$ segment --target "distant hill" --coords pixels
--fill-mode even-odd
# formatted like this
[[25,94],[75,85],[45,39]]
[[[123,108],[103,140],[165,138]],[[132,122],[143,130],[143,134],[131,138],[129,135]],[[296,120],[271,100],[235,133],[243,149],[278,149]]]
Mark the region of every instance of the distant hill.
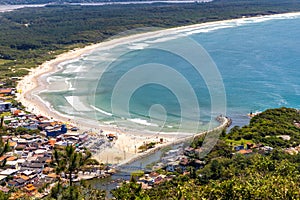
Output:
[[0,0],[0,5],[8,4],[12,5],[29,4],[44,4],[53,3],[57,4],[72,3],[91,3],[108,2],[117,2],[124,1],[122,2],[131,1],[148,1],[146,0]]

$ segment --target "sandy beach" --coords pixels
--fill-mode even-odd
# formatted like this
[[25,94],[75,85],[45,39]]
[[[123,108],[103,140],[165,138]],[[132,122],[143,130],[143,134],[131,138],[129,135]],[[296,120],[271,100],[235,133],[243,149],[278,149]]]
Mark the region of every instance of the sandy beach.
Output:
[[[62,122],[69,121],[78,127],[82,131],[86,131],[98,133],[103,130],[105,134],[112,133],[118,136],[117,140],[113,142],[111,146],[104,149],[99,153],[94,155],[95,158],[103,162],[107,161],[110,163],[126,163],[141,156],[142,154],[137,153],[137,148],[145,142],[158,142],[162,137],[164,142],[155,147],[158,148],[169,145],[177,141],[182,140],[185,136],[171,135],[173,134],[155,135],[149,136],[142,133],[136,134],[121,131],[116,128],[97,124],[98,123],[92,124],[80,119],[58,113],[38,97],[38,92],[47,88],[47,83],[44,77],[59,70],[59,64],[66,61],[78,58],[96,49],[100,49],[104,50],[112,48],[119,45],[137,42],[146,38],[151,38],[162,37],[174,34],[181,34],[186,35],[191,32],[211,27],[212,28],[216,25],[231,23],[242,23],[246,20],[265,20],[272,19],[275,17],[291,17],[296,15],[300,15],[300,13],[290,13],[286,14],[282,14],[260,17],[245,18],[205,23],[156,31],[127,36],[119,38],[118,37],[101,43],[90,45],[86,47],[69,51],[58,56],[54,59],[46,62],[31,70],[29,74],[20,81],[17,86],[17,90],[21,91],[16,98],[25,106],[27,110],[37,115],[43,115]],[[219,128],[221,128],[228,123],[227,119],[220,124]]]
[[29,7],[43,7],[47,4],[40,4],[32,5],[28,4],[30,5],[0,5],[0,13],[2,12],[6,12],[15,11],[13,10]]

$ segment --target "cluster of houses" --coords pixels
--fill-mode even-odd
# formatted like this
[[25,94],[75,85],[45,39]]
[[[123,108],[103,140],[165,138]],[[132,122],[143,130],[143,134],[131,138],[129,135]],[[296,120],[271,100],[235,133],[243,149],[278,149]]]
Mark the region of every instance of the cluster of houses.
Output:
[[13,88],[0,88],[0,113],[3,112],[9,112],[12,106],[11,100],[14,98],[15,93],[15,89]]
[[[0,113],[4,117],[1,117],[1,126],[4,126],[8,131],[7,135],[2,136],[3,143],[9,145],[9,152],[7,152],[0,157],[0,190],[6,193],[15,188],[17,192],[13,193],[12,198],[15,199],[21,198],[22,195],[33,196],[37,198],[40,198],[47,195],[48,190],[38,190],[55,182],[57,177],[55,173],[55,169],[51,167],[53,148],[62,148],[68,145],[72,145],[76,147],[76,152],[84,152],[86,148],[86,144],[89,140],[89,135],[86,133],[79,133],[78,128],[66,123],[58,122],[43,116],[39,116],[26,112],[20,108],[14,108],[11,101],[16,90],[10,88],[2,89],[0,87]],[[12,130],[24,130],[19,132]]]
[[52,183],[57,178],[53,168],[51,168],[52,156],[53,148],[61,148],[69,144],[76,145],[76,151],[84,151],[84,143],[88,137],[87,133],[77,134],[71,132],[59,136],[48,139],[41,135],[31,135],[27,134],[18,136],[3,136],[2,139],[4,143],[8,142],[10,148],[10,152],[4,154],[0,159],[0,165],[2,166],[0,170],[0,180],[3,184],[7,183],[8,188],[1,188],[6,191],[10,188],[20,188],[29,195],[37,195],[37,188],[40,188],[47,183]]
[[[195,158],[191,155],[195,155],[199,149],[195,149],[190,147],[183,148],[181,145],[178,149],[174,149],[167,152],[166,152],[164,156],[162,157],[160,166],[161,166],[168,172],[175,172],[175,171],[183,173],[187,171],[187,167],[189,166],[193,166],[197,169],[202,168],[205,164],[205,162]],[[159,166],[154,166],[155,169]]]
[[138,179],[137,183],[141,184],[143,189],[150,189],[155,185],[161,184],[163,182],[171,180],[176,176],[174,175],[167,175],[159,174],[158,172],[152,171],[154,172],[146,173],[141,177]]
[[[196,148],[188,147],[184,148],[180,146],[176,149],[170,150],[165,153],[160,162],[155,164],[152,168],[152,172],[147,173],[143,176],[138,179],[138,183],[142,184],[142,188],[147,189],[151,188],[155,185],[168,180],[172,179],[175,175],[170,175],[166,176],[157,172],[160,168],[168,172],[178,172],[182,174],[189,174],[189,166],[193,166],[196,170],[204,167],[207,163],[203,160],[197,159],[197,155],[198,155],[202,152],[202,148]],[[234,152],[232,155],[238,154],[247,155],[254,153],[258,153],[265,154],[271,152],[274,148],[260,144],[247,143],[246,145],[238,145],[233,148]],[[300,144],[298,149],[300,152]]]
[[189,147],[184,148],[183,145],[179,145],[176,149],[168,150],[170,151],[165,152],[161,159],[159,163],[157,163],[152,167],[152,171],[144,174],[144,176],[140,177],[137,182],[141,184],[143,189],[147,189],[151,188],[155,185],[162,183],[162,182],[170,180],[176,176],[175,174],[166,175],[158,173],[158,170],[161,169],[165,170],[167,172],[177,172],[181,174],[186,174],[190,173],[188,167],[191,166],[195,168],[196,169],[202,168],[205,166],[206,162],[199,159],[197,159],[193,156],[199,151],[201,151],[200,148],[197,149]]
[[0,161],[2,166],[0,172],[1,178],[1,182],[6,184],[7,188],[3,187],[6,191],[9,188],[19,188],[28,195],[31,196],[38,194],[37,189],[43,186],[44,184],[52,182],[56,177],[54,173],[54,169],[49,167],[52,160],[52,151],[53,147],[46,138],[45,140],[40,136],[32,136],[28,134],[16,137],[8,136],[3,136],[2,139],[5,143],[8,142],[11,151],[7,153],[0,157]]
[[262,145],[264,144],[259,144],[247,143],[245,147],[245,145],[239,145],[234,147],[235,152],[239,154],[247,155],[249,154],[256,153],[265,154],[271,152],[273,149],[273,147]]

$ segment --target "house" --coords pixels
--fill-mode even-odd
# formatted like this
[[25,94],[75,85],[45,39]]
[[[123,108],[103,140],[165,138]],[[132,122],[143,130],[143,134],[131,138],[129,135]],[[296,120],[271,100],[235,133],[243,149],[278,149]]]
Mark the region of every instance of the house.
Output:
[[171,162],[167,163],[166,170],[166,171],[171,172],[175,172],[176,170],[179,166],[179,162],[177,161],[173,161],[175,162]]
[[0,163],[3,163],[5,161],[6,163],[6,159],[10,156],[3,155],[5,156],[1,156],[0,159]]
[[189,162],[188,158],[184,157],[180,159],[180,165],[185,166],[186,166],[190,163]]
[[14,180],[10,180],[7,182],[8,186],[13,187],[18,187],[19,185],[19,183]]
[[11,169],[19,169],[19,164],[16,160],[14,161],[9,161],[7,160],[5,164],[5,166],[6,166]]
[[239,151],[244,149],[244,145],[238,145],[240,146],[235,146],[234,149],[235,151]]
[[0,88],[0,95],[9,95],[14,94],[14,90],[11,88]]
[[195,152],[195,149],[191,147],[186,147],[184,150],[184,155],[189,156],[193,156]]
[[53,173],[49,173],[47,176],[47,178],[51,179],[55,179],[59,176],[57,174]]
[[6,175],[0,175],[0,183],[5,182],[7,177]]
[[165,153],[165,156],[175,156],[179,154],[180,150],[181,149],[174,149],[176,150],[171,150]]
[[43,174],[49,174],[54,172],[54,168],[46,167],[43,169]]
[[254,152],[250,149],[241,149],[243,150],[239,150],[238,153],[245,155],[253,153]]
[[24,174],[26,176],[30,176],[34,174],[34,171],[28,170],[26,170],[21,173]]
[[9,145],[11,149],[15,149],[17,145],[17,142],[10,141],[9,144]]
[[264,146],[259,148],[262,152],[263,150],[263,153],[268,153],[272,151],[273,149],[273,147],[268,146]]
[[206,164],[206,162],[198,159],[194,159],[196,160],[192,160],[189,164],[191,166],[195,167],[196,169],[203,168]]
[[60,141],[55,143],[55,148],[63,148],[69,145],[73,145],[73,142],[69,141]]
[[153,171],[155,171],[163,168],[164,166],[164,164],[160,162],[161,163],[156,163],[152,168]]
[[149,175],[149,177],[154,178],[158,177],[160,174],[156,172],[151,172]]
[[7,193],[11,190],[10,189],[6,187],[0,186],[0,191],[5,192],[3,193]]
[[37,191],[37,190],[34,186],[33,184],[29,184],[25,186],[24,190],[31,194],[38,192]]
[[67,128],[65,124],[62,124],[60,128],[48,127],[45,128],[46,133],[47,137],[56,137],[62,134],[68,133],[67,132]]
[[43,163],[27,162],[24,162],[24,164],[23,162],[21,166],[23,167],[20,169],[25,170],[40,170],[42,171],[44,167],[45,164]]
[[80,142],[84,142],[87,141],[89,136],[87,136],[89,135],[85,133],[80,135],[79,136],[79,140]]
[[24,179],[20,178],[16,179],[13,179],[13,181],[17,184],[14,186],[19,187],[23,187],[26,183],[26,181]]
[[5,170],[0,172],[0,175],[11,176],[17,173],[19,170],[13,169],[7,169]]
[[9,102],[0,102],[0,112],[9,112],[12,107],[12,104]]
[[32,162],[39,163],[47,163],[47,162],[49,159],[49,157],[39,157],[34,161]]
[[18,158],[14,156],[11,156],[7,158],[7,161],[14,161],[18,159]]

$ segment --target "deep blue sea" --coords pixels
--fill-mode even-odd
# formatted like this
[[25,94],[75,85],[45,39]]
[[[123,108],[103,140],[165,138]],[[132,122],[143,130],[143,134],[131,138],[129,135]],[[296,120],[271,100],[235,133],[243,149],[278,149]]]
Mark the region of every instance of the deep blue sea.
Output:
[[51,75],[47,79],[49,86],[48,90],[43,92],[39,95],[51,104],[53,108],[64,114],[76,116],[88,120],[96,120],[100,124],[108,124],[122,128],[155,132],[195,132],[216,126],[218,124],[214,119],[217,115],[222,114],[231,117],[234,125],[244,125],[249,122],[248,113],[282,106],[300,108],[300,17],[296,14],[271,17],[264,17],[253,19],[244,19],[205,26],[165,35],[160,35],[139,41],[134,41],[111,48],[97,49],[75,60],[70,61],[60,64],[61,70]]

